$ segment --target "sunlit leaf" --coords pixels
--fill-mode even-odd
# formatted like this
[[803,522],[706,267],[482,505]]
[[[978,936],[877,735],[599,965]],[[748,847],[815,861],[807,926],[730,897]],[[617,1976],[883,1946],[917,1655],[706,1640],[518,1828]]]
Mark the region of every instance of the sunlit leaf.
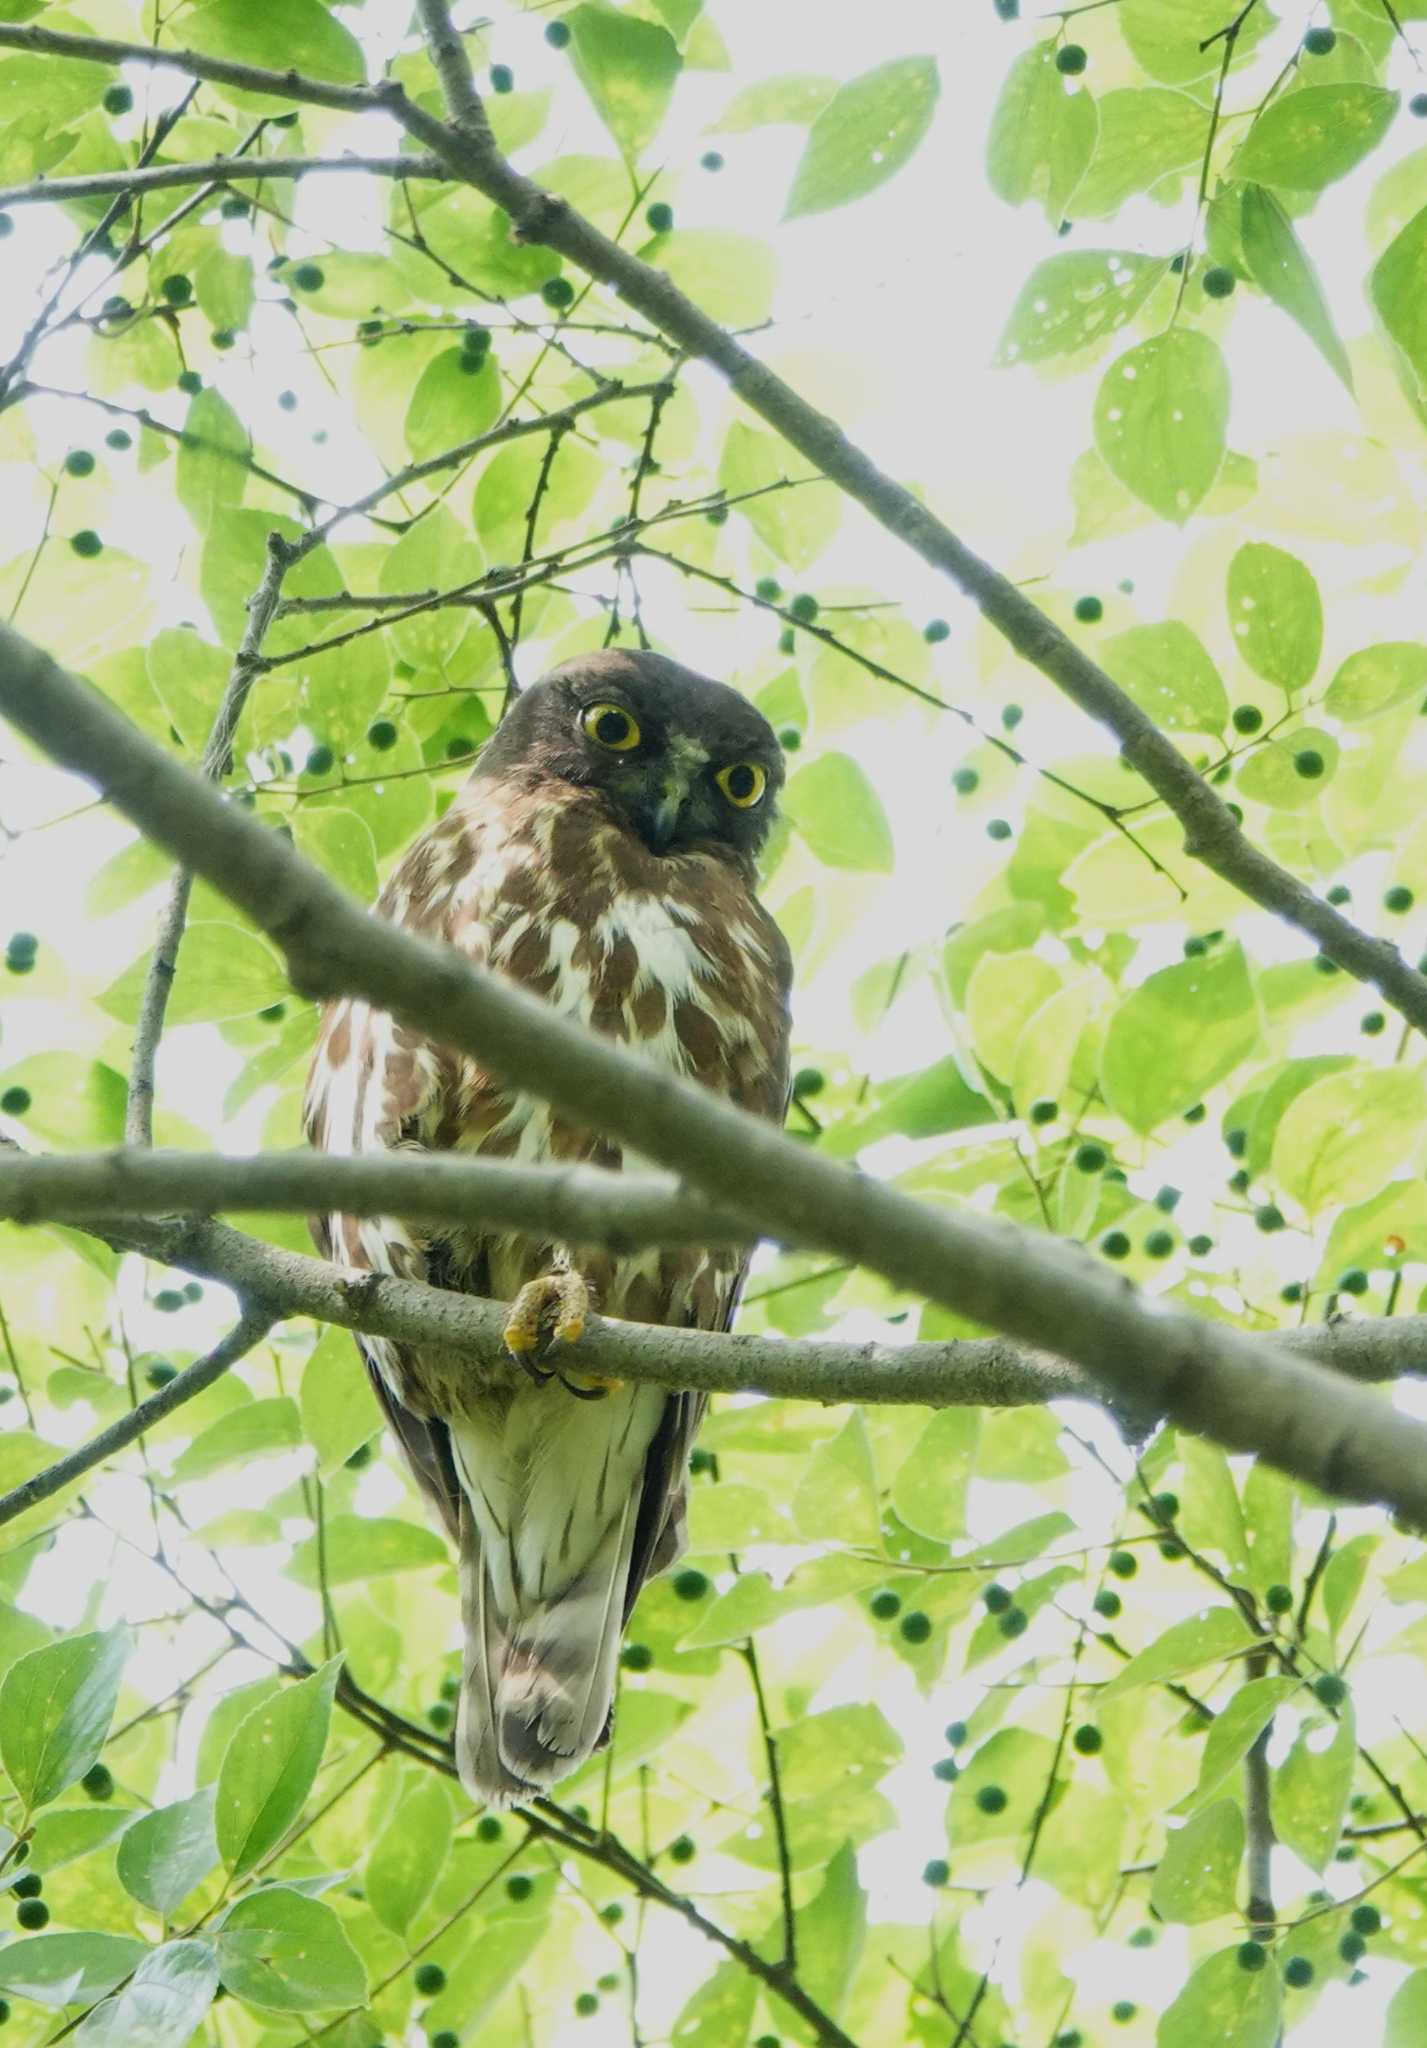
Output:
[[1229,374],[1219,347],[1209,336],[1187,327],[1176,327],[1129,350],[1112,364],[1100,384],[1095,403],[1095,445],[1109,468],[1132,493],[1167,520],[1182,524],[1206,496],[1214,482],[1224,456],[1230,397]]
[[828,210],[870,193],[895,174],[915,152],[931,124],[939,91],[938,67],[932,58],[906,57],[891,61],[842,85],[814,119],[784,212],[787,219]]

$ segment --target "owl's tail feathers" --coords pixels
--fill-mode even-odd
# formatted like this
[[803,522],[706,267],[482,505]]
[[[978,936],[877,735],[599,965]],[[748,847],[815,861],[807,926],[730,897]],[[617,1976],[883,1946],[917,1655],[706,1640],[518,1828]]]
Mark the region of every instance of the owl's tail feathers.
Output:
[[546,1791],[579,1767],[608,1737],[635,1520],[633,1504],[613,1522],[577,1575],[548,1599],[520,1598],[489,1569],[468,1505],[463,1502],[460,1565],[465,1647],[463,1682],[456,1731],[456,1759],[462,1783],[475,1801],[506,1808]]

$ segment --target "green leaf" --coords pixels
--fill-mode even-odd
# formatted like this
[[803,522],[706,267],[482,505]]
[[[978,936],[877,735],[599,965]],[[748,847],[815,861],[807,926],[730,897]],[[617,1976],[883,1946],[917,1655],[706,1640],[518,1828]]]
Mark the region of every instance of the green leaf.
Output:
[[1196,1103],[1251,1052],[1260,1038],[1259,1015],[1242,948],[1231,943],[1148,976],[1112,1013],[1106,1032],[1101,1061],[1101,1082],[1111,1106],[1137,1131],[1146,1132]]
[[1395,1068],[1359,1068],[1329,1075],[1301,1092],[1281,1119],[1273,1151],[1273,1178],[1313,1216],[1332,1204],[1360,1202],[1377,1191],[1398,1164],[1418,1153],[1420,1128],[1427,1111],[1427,1083],[1418,1069]]
[[206,1786],[187,1798],[159,1808],[139,1818],[126,1832],[117,1852],[117,1873],[127,1892],[168,1920],[199,1881],[218,1863],[219,1855],[214,1829],[215,1788]]
[[91,2003],[105,1995],[134,1971],[150,1951],[147,1944],[128,1936],[96,1932],[44,1934],[10,1942],[0,1949],[0,1991],[17,1994],[49,2007]]
[[76,2043],[90,2043],[92,2048],[132,2048],[141,2041],[145,2048],[184,2048],[204,2019],[219,1985],[218,1967],[212,1945],[207,1940],[183,1939],[167,1943],[143,1957],[129,1983],[115,1995],[96,2006],[85,2018],[74,2036]]
[[296,2013],[364,2003],[367,1996],[367,1971],[336,1913],[326,1903],[279,1884],[261,1888],[238,1901],[225,1916],[216,1938],[217,1960],[222,1983],[234,1996],[262,2009]]
[[207,534],[216,520],[243,501],[252,452],[246,430],[233,409],[213,386],[205,386],[190,402],[175,465],[175,492],[201,536]]
[[[1301,809],[1315,803],[1337,770],[1340,756],[1339,744],[1332,734],[1314,725],[1303,725],[1258,747],[1238,770],[1238,789],[1243,796],[1281,810]],[[1322,767],[1316,775],[1303,775],[1298,766],[1300,755],[1317,753]]]
[[876,1475],[867,1428],[860,1411],[855,1411],[835,1438],[818,1446],[807,1463],[793,1498],[792,1512],[800,1534],[812,1541],[838,1540],[843,1543],[874,1547],[880,1543],[881,1527],[878,1508]]
[[1102,662],[1121,687],[1159,724],[1168,729],[1213,735],[1222,731],[1229,718],[1228,696],[1218,669],[1197,634],[1177,619],[1131,627],[1108,638],[1101,647]]
[[826,211],[863,196],[885,183],[909,160],[929,130],[940,90],[937,63],[930,57],[905,57],[888,62],[840,86],[829,104],[815,117],[785,209],[785,219]]
[[[330,1515],[325,1522],[326,1577],[330,1585],[356,1584],[387,1574],[424,1568],[449,1561],[447,1546],[435,1531],[421,1524],[394,1518],[376,1518],[353,1515]],[[320,1584],[318,1543],[315,1535],[297,1548],[288,1570],[298,1584],[313,1586]]]
[[304,1367],[300,1393],[300,1409],[303,1432],[317,1452],[319,1476],[326,1481],[358,1447],[368,1441],[382,1425],[364,1364],[348,1331],[328,1325]]
[[234,1878],[244,1875],[281,1839],[300,1814],[322,1758],[341,1661],[337,1656],[305,1679],[285,1689],[255,1709],[241,1724],[228,1745],[218,1776],[215,1815],[217,1842],[224,1862]]
[[[750,236],[721,229],[679,229],[664,238],[658,254],[659,267],[709,315],[727,326],[757,326],[771,315],[778,274],[775,255],[766,243]],[[820,495],[820,486],[810,485],[792,496]],[[782,443],[784,464],[796,460]],[[825,490],[840,504],[840,496],[828,485]]]
[[1109,218],[1132,196],[1147,191],[1157,202],[1177,197],[1182,174],[1201,163],[1209,116],[1206,107],[1189,94],[1152,86],[1113,89],[1097,98],[1099,129],[1090,165],[1069,201],[1069,213],[1076,219]]
[[999,1114],[989,1101],[966,1083],[957,1060],[950,1056],[921,1071],[889,1080],[875,1107],[865,1115],[845,1118],[829,1128],[821,1147],[834,1157],[849,1157],[884,1136],[926,1137],[1000,1121]]
[[319,0],[203,0],[203,4],[184,13],[184,45],[203,53],[279,71],[291,70],[341,84],[359,84],[365,75],[361,45]]
[[0,1759],[26,1811],[50,1802],[87,1772],[99,1755],[115,1709],[122,1673],[133,1643],[126,1630],[120,1628],[70,1637],[28,1653],[13,1663],[0,1686]]
[[1184,327],[1176,327],[1126,351],[1110,366],[1100,384],[1095,401],[1095,441],[1106,466],[1138,498],[1166,520],[1183,524],[1215,483],[1224,454],[1230,401],[1229,375],[1220,348],[1206,334]]
[[823,1883],[817,1894],[798,1910],[796,1919],[799,1983],[826,2012],[838,2018],[858,1966],[866,1935],[867,1900],[858,1880],[857,1861],[850,1845],[844,1845],[830,1861]]
[[1323,708],[1345,723],[1363,722],[1398,706],[1421,698],[1427,689],[1427,645],[1406,641],[1374,644],[1345,658],[1324,693]]
[[[448,590],[474,582],[483,572],[486,563],[479,547],[463,531],[447,505],[437,504],[384,553],[377,586],[383,594],[416,594]],[[393,647],[401,658],[418,668],[442,669],[469,635],[471,613],[456,606],[422,612],[395,624],[390,630]]]
[[365,1897],[375,1916],[393,1933],[403,1936],[438,1882],[450,1848],[452,1823],[451,1802],[438,1777],[426,1776],[406,1795],[374,1845],[366,1864]]
[[817,858],[829,867],[860,872],[892,873],[894,865],[894,850],[890,826],[875,788],[858,762],[845,753],[828,751],[795,772],[786,787],[782,806]]
[[1280,1707],[1300,1689],[1300,1681],[1292,1678],[1264,1677],[1244,1682],[1217,1715],[1206,1736],[1197,1786],[1179,1805],[1180,1812],[1199,1809],[1223,1787]]
[[59,1150],[108,1147],[122,1142],[127,1085],[122,1076],[106,1064],[68,1051],[34,1053],[3,1072],[0,1081],[5,1089],[23,1088],[32,1100],[22,1119],[26,1130],[34,1138]]
[[[275,953],[256,935],[239,926],[213,921],[200,921],[188,926],[182,938],[167,1014],[169,1025],[218,1022],[253,1015],[283,998],[288,992],[285,973]],[[138,1018],[149,969],[146,953],[99,997],[100,1006],[120,1023],[132,1026]]]
[[[1123,0],[1117,11],[1120,28],[1133,55],[1150,75],[1173,85],[1185,84],[1218,73],[1223,63],[1223,48],[1215,33],[1226,25],[1221,0]],[[1261,4],[1244,16],[1232,53],[1235,63],[1243,61],[1276,23],[1274,15]]]
[[[823,551],[837,529],[841,514],[841,495],[831,484],[805,481],[811,474],[809,467],[776,436],[735,420],[730,426],[719,468],[719,482],[730,498],[758,490],[765,493],[735,507],[777,559],[796,571],[806,569]],[[793,489],[769,489],[790,479],[797,482]]]
[[1323,609],[1317,583],[1311,572],[1298,558],[1275,546],[1262,542],[1243,545],[1230,561],[1227,579],[1227,603],[1231,627],[1241,655],[1255,674],[1289,692],[1305,687],[1313,678],[1322,651]]
[[1085,349],[1116,333],[1133,318],[1159,281],[1168,274],[1168,259],[1153,259],[1128,251],[1087,250],[1058,253],[1041,261],[1021,288],[993,357],[997,366],[1044,361]]
[[739,1963],[722,1963],[695,1991],[679,2011],[669,2039],[679,2048],[744,2048],[755,2008],[758,1988],[756,1981]]
[[1245,1821],[1237,1799],[1226,1798],[1214,1803],[1170,1833],[1151,1885],[1151,1902],[1155,1912],[1162,1920],[1192,1924],[1212,1920],[1234,1910],[1237,1879],[1245,1844]]
[[782,124],[810,126],[839,89],[837,79],[810,73],[785,73],[763,80],[740,90],[708,132],[717,133],[745,133],[764,126]]
[[1044,39],[1018,57],[1012,65],[993,113],[987,153],[987,173],[992,190],[1005,202],[1017,207],[1032,198],[1043,205],[1048,221],[1057,227],[1092,157],[1098,131],[1094,99],[1085,91],[1067,91],[1064,76],[1056,69],[1051,39]]
[[935,1413],[895,1475],[891,1492],[892,1504],[901,1520],[918,1533],[938,1541],[949,1541],[965,1532],[966,1493],[974,1471],[981,1430],[981,1416],[972,1409],[948,1408]]
[[1250,274],[1259,288],[1300,326],[1350,392],[1355,388],[1347,353],[1336,331],[1317,272],[1277,197],[1263,187],[1249,183],[1242,190],[1240,222],[1242,252]]
[[1173,1625],[1127,1663],[1102,1688],[1097,1698],[1100,1704],[1140,1687],[1163,1682],[1241,1654],[1254,1640],[1237,1607],[1212,1607]]
[[1271,102],[1256,119],[1230,165],[1231,177],[1297,191],[1318,190],[1346,175],[1382,140],[1398,109],[1401,94],[1374,85],[1347,83],[1302,87]]
[[1370,276],[1369,288],[1372,302],[1387,331],[1404,354],[1421,383],[1427,383],[1427,208],[1423,208],[1408,221],[1379,259]]
[[1033,952],[986,953],[977,963],[967,988],[965,1006],[973,1046],[978,1058],[995,1075],[1009,1080],[1017,1046],[1023,1029],[1038,1010],[1061,990],[1059,970]]
[[1272,1774],[1270,1790],[1271,1815],[1277,1838],[1313,1871],[1323,1871],[1338,1845],[1356,1766],[1355,1724],[1351,1701],[1345,1701],[1331,1730],[1331,1738],[1324,1744],[1324,1723],[1316,1716],[1305,1722],[1286,1761]]
[[1427,2036],[1427,1969],[1419,1969],[1407,1978],[1396,1990],[1387,2009],[1383,2048],[1417,2048]]
[[413,459],[419,462],[444,453],[484,433],[495,422],[501,407],[500,381],[494,354],[488,354],[474,375],[464,367],[469,360],[458,347],[444,351],[426,366],[411,396],[405,423],[406,443]]
[[563,17],[573,34],[569,53],[577,76],[626,160],[633,164],[653,140],[663,122],[683,62],[675,40],[664,28],[603,6],[584,3]]
[[1274,2048],[1279,2037],[1281,1996],[1278,1972],[1272,1967],[1252,1972],[1241,1967],[1236,1946],[1216,1953],[1198,1965],[1182,1991],[1160,2018],[1155,2048],[1204,2048],[1211,2042],[1218,2048]]
[[[954,1786],[946,1810],[946,1837],[954,1854],[966,1844],[1022,1839],[1043,1798],[1055,1768],[1055,1746],[1047,1736],[1015,1727],[996,1731],[968,1757]],[[977,1795],[994,1785],[1007,1795],[1004,1802],[991,1811],[979,1804]]]
[[231,662],[224,650],[202,640],[193,627],[163,629],[151,638],[145,656],[148,676],[160,704],[185,747],[195,755],[202,752],[229,677]]
[[1380,1545],[1380,1538],[1370,1530],[1353,1537],[1334,1552],[1323,1574],[1322,1585],[1323,1606],[1333,1640],[1338,1640],[1363,1588],[1368,1567]]
[[199,1434],[176,1461],[172,1475],[175,1484],[186,1485],[206,1478],[235,1462],[252,1463],[264,1456],[290,1450],[302,1441],[298,1410],[291,1398],[278,1396],[251,1402],[221,1418]]

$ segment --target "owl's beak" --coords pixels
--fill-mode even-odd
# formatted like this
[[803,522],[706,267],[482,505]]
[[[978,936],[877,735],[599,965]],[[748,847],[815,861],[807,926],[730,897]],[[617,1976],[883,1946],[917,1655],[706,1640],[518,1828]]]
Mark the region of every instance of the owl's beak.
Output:
[[689,795],[688,785],[681,777],[670,776],[663,783],[658,792],[641,806],[638,820],[643,838],[652,851],[659,855],[666,852],[676,835]]

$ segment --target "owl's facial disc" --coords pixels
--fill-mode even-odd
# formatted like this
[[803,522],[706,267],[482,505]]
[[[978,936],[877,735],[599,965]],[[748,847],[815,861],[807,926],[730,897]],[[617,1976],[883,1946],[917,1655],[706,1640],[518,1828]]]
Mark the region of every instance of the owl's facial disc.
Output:
[[710,761],[706,750],[686,735],[673,732],[658,768],[635,807],[634,820],[642,838],[653,853],[664,854],[675,841]]

